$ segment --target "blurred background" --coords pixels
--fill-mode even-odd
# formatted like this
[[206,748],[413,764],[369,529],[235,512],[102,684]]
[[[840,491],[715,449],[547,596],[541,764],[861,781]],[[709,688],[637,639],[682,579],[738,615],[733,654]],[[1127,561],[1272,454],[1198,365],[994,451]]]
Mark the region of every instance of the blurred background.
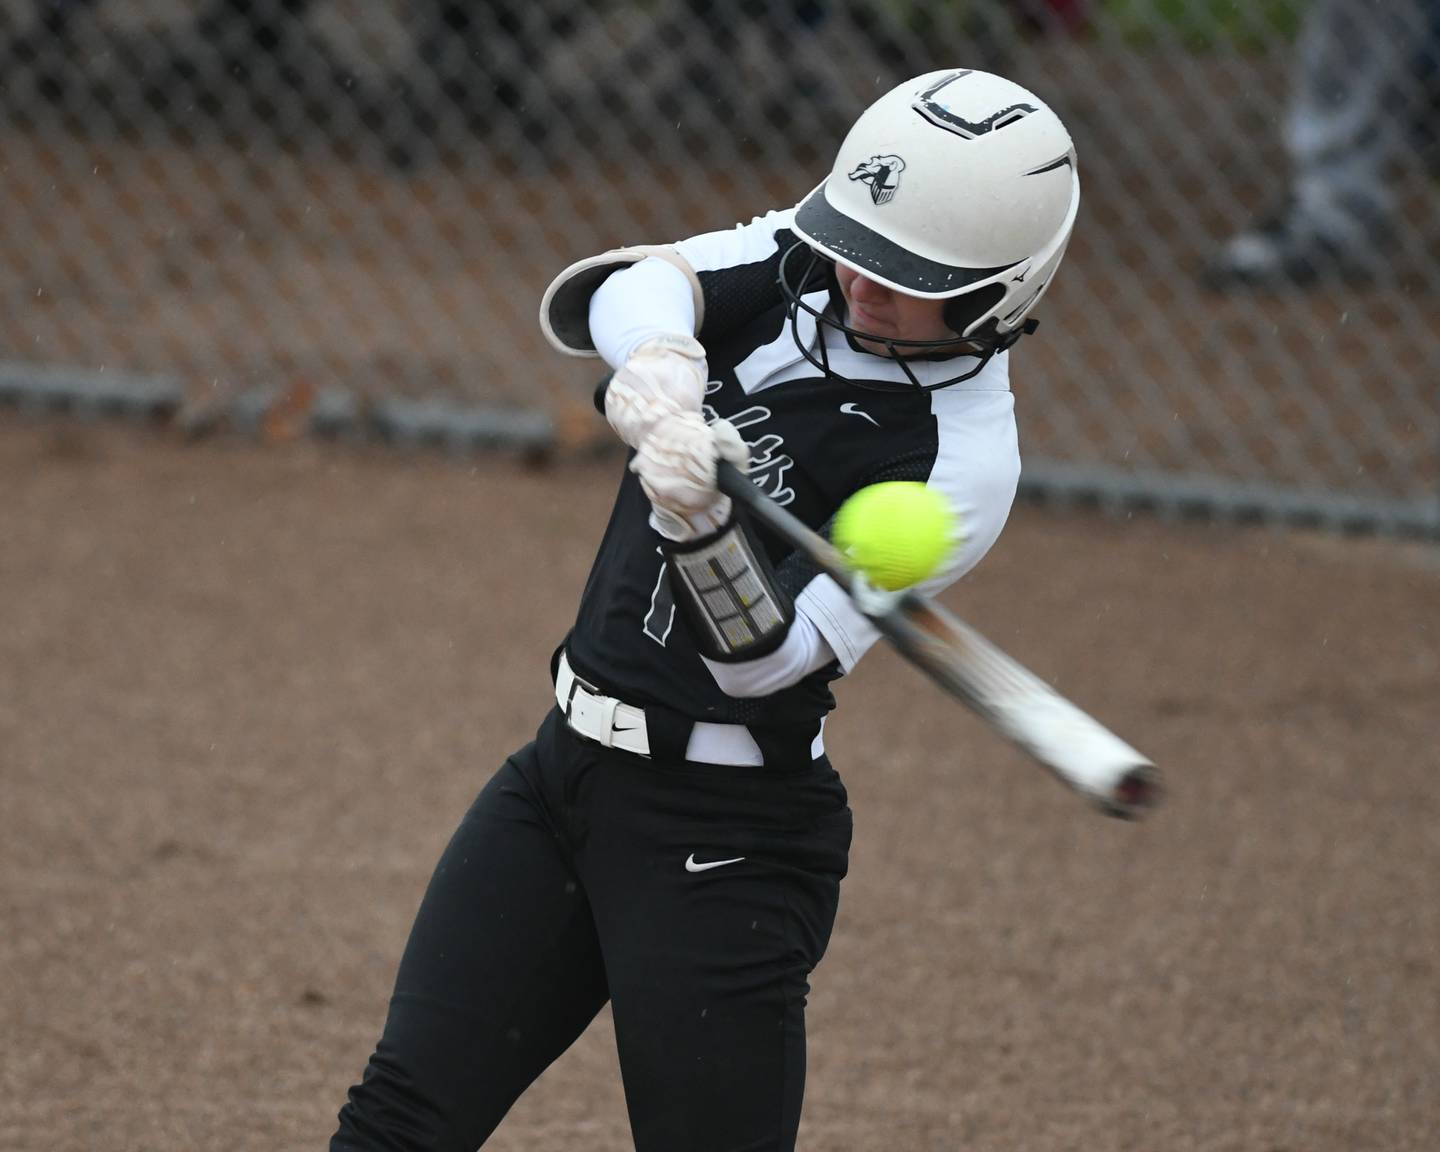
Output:
[[1434,0],[708,0],[487,2],[352,0],[7,0],[0,7],[0,284],[0,398],[31,405],[143,407],[197,431],[234,421],[271,430],[357,431],[450,444],[568,451],[596,434],[586,399],[595,364],[562,360],[543,345],[534,316],[543,285],[570,261],[624,243],[663,242],[792,202],[819,181],[853,115],[905,75],[956,64],[1004,72],[1042,94],[1077,136],[1085,200],[1067,265],[1017,366],[1028,489],[1118,503],[1430,534],[1440,528],[1435,148],[1440,7]]

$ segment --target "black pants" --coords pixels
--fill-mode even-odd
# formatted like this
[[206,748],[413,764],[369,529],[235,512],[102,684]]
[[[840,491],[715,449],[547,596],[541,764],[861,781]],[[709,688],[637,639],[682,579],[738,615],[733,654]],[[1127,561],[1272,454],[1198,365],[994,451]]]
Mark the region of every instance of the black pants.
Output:
[[401,962],[384,1032],[360,1084],[351,1090],[330,1150],[473,1150],[485,1140],[525,1088],[578,1037],[607,1000],[611,1000],[627,1102],[637,1152],[790,1150],[798,1128],[805,1071],[804,1010],[810,973],[827,947],[848,855],[852,823],[842,782],[826,759],[759,768],[657,763],[582,741],[552,711],[533,742],[509,759],[483,789],[444,852],[429,885]]

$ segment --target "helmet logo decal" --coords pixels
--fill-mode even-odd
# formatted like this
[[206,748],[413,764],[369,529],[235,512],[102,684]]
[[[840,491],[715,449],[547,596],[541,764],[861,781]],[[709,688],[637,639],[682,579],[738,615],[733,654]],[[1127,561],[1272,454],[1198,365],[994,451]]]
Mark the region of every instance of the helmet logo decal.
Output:
[[912,104],[913,109],[934,125],[967,139],[973,139],[1009,125],[1039,110],[1029,103],[1017,103],[994,112],[980,120],[970,120],[954,111],[949,105],[940,102],[936,97],[946,86],[971,74],[973,70],[966,69],[946,74],[918,96]]
[[906,167],[904,160],[895,154],[874,155],[848,173],[850,181],[859,180],[869,185],[872,201],[878,205],[891,202],[899,185],[900,174]]

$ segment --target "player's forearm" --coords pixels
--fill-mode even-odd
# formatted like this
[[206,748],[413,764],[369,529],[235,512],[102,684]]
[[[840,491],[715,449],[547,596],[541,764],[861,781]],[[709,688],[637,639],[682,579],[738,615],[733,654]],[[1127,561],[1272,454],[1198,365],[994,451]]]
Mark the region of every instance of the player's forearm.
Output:
[[752,660],[736,662],[722,662],[705,658],[705,662],[717,684],[727,696],[742,698],[767,696],[793,685],[836,660],[834,652],[814,622],[802,612],[797,612],[783,643],[771,653]]

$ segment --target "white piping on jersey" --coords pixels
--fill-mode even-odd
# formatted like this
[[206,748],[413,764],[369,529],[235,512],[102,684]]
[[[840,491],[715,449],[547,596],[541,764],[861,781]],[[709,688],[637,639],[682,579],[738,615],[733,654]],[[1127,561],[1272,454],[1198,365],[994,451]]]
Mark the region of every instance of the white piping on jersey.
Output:
[[[787,380],[816,376],[818,370],[804,358],[794,339],[788,319],[782,325],[778,338],[756,348],[734,368],[736,380],[747,394],[751,394]],[[811,314],[802,311],[798,318],[798,333],[808,348],[815,345],[817,322]],[[825,292],[816,292],[804,297],[805,302],[818,309],[823,307],[829,295]]]

